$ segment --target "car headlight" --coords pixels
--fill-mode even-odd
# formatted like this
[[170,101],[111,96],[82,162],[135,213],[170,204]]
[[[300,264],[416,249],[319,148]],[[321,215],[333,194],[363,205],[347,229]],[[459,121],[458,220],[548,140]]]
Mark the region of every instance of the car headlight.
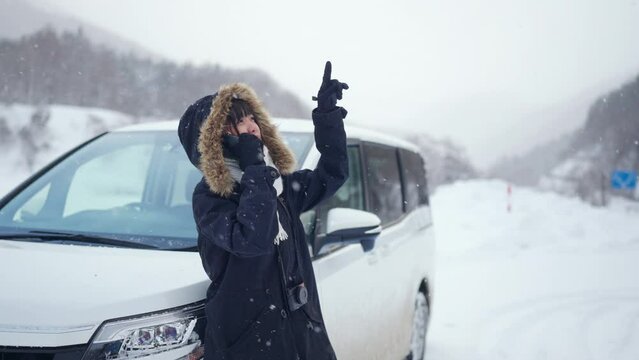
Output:
[[109,321],[103,323],[94,336],[82,360],[110,360],[133,359],[141,357],[147,357],[154,360],[176,360],[197,360],[203,358],[203,344],[206,321],[203,302],[178,309],[174,309],[156,313]]

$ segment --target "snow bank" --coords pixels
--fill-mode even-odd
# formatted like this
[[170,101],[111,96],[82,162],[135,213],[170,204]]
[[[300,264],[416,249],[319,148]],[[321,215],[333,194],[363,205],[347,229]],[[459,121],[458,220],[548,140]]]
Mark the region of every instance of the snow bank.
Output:
[[578,199],[532,189],[514,187],[511,195],[512,213],[507,213],[507,183],[498,180],[488,181],[477,180],[457,183],[438,189],[433,198],[433,214],[437,239],[454,239],[443,243],[439,241],[441,255],[455,256],[465,252],[491,251],[495,250],[513,252],[522,250],[583,251],[596,251],[627,246],[639,246],[639,204],[622,198],[613,198],[608,208],[594,207]]

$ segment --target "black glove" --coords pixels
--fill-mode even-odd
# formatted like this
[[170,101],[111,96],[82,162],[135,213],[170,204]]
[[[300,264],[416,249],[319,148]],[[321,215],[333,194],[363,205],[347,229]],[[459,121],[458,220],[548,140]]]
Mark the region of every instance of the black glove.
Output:
[[239,162],[239,165],[242,171],[245,171],[246,167],[253,165],[265,165],[263,147],[262,141],[254,135],[247,133],[243,133],[238,136],[230,135],[223,135],[223,144]]
[[342,83],[335,79],[331,79],[332,66],[330,61],[327,61],[325,67],[323,79],[317,97],[312,98],[318,102],[317,110],[320,112],[326,113],[334,111],[337,107],[336,105],[337,101],[342,99],[342,91],[349,88],[346,83]]

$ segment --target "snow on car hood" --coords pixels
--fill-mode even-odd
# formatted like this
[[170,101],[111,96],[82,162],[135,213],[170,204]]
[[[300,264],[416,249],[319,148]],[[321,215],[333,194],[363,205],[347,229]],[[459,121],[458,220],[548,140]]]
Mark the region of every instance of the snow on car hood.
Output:
[[203,270],[198,253],[53,244],[0,240],[0,346],[62,346],[86,343],[104,320],[151,312],[184,305],[204,299],[209,281]]

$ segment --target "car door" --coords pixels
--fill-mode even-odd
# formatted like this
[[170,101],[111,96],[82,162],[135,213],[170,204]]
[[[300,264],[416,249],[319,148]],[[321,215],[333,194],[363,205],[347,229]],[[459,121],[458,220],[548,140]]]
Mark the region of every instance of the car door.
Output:
[[424,163],[418,153],[404,149],[376,144],[368,144],[364,147],[369,197],[369,211],[378,213],[383,222],[383,231],[377,241],[376,249],[379,259],[378,269],[383,273],[379,278],[379,285],[385,289],[382,295],[385,306],[384,316],[378,318],[376,337],[385,337],[386,341],[377,352],[385,356],[379,358],[404,358],[409,350],[416,294],[428,272],[426,266],[432,266],[434,247],[428,202]]
[[301,216],[311,243],[314,256],[314,270],[316,275],[323,315],[328,333],[338,358],[342,360],[374,359],[376,355],[370,344],[378,339],[373,338],[375,321],[374,309],[378,308],[376,293],[376,263],[370,261],[370,256],[364,252],[360,244],[334,244],[322,246],[322,241],[326,234],[326,217],[330,208],[343,207],[365,210],[365,192],[361,162],[360,146],[352,143],[348,148],[350,177],[335,195],[314,209]]
[[412,309],[412,303],[418,282],[412,268],[419,259],[419,254],[410,251],[411,231],[413,224],[406,215],[406,211],[398,149],[392,146],[379,143],[367,142],[363,146],[367,204],[367,210],[378,215],[382,222],[382,231],[370,256],[375,259],[377,279],[377,307],[372,310],[375,315],[375,323],[372,329],[373,338],[380,339],[372,344],[379,359],[401,358],[407,355],[410,336]]

